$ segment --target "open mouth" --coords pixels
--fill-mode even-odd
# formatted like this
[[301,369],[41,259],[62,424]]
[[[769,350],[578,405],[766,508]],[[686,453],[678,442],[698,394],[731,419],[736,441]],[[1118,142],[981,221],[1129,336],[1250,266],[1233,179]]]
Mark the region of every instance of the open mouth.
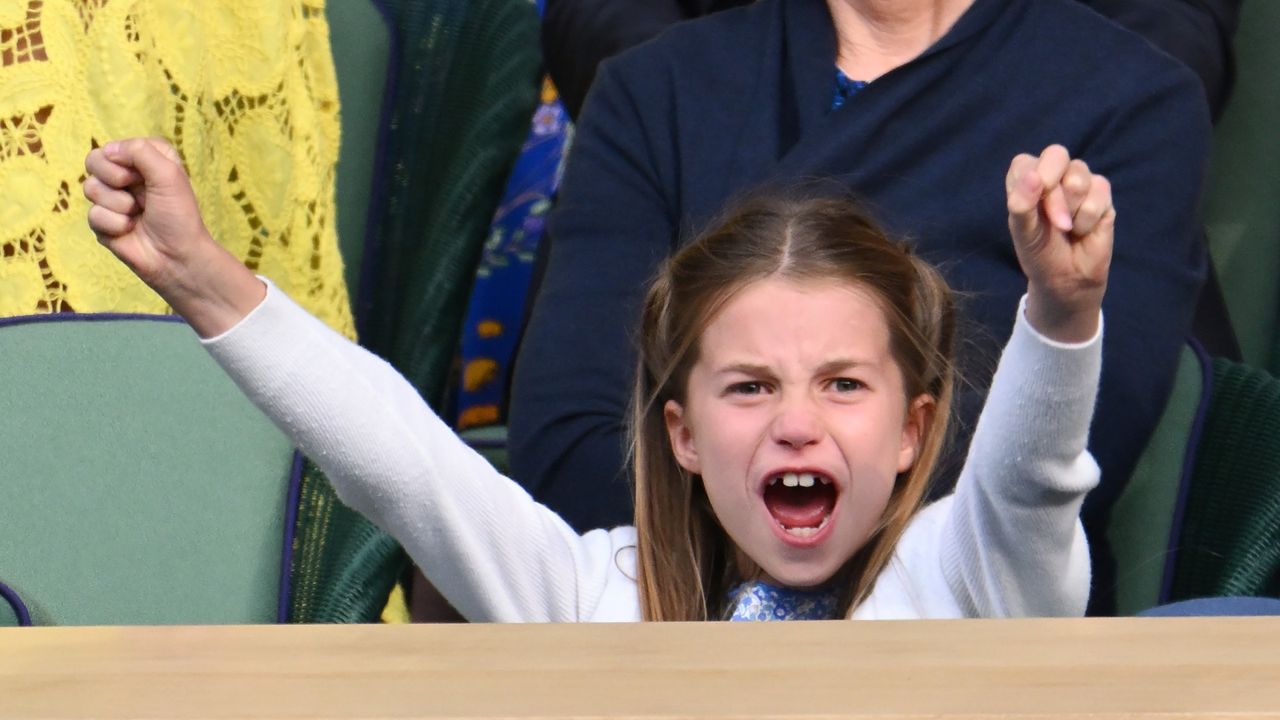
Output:
[[770,477],[764,489],[763,497],[766,508],[776,522],[788,535],[801,539],[813,537],[825,527],[829,520],[837,498],[837,490],[831,479],[823,475],[809,472],[787,472]]

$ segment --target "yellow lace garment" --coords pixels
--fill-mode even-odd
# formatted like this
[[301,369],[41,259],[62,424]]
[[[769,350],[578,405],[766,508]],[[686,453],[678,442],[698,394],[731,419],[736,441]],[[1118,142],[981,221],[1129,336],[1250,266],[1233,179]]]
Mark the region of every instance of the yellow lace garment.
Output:
[[96,242],[85,221],[88,205],[81,192],[84,156],[91,148],[117,138],[142,135],[163,136],[175,144],[186,164],[211,233],[251,269],[272,279],[319,318],[350,337],[355,337],[335,232],[333,188],[339,136],[337,91],[322,0],[0,0],[0,277],[0,316],[58,311],[168,312],[167,306]]

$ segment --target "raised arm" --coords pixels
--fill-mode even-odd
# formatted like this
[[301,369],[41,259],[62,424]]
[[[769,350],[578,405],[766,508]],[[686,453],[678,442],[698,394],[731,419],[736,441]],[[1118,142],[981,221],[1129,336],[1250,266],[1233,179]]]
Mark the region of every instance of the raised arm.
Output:
[[1078,512],[1086,492],[1098,483],[1098,467],[1085,449],[1100,372],[1101,308],[1111,256],[1115,218],[1109,183],[1059,146],[1050,146],[1038,157],[1022,154],[1013,160],[1006,181],[1010,228],[1019,262],[1028,279],[1027,298],[994,380],[943,530],[943,568],[953,592],[967,614],[986,617],[1083,614],[1089,591],[1089,556]]
[[88,213],[89,223],[99,241],[172,306],[203,337],[211,337],[230,329],[263,300],[267,288],[237,259],[212,239],[201,218],[194,195],[176,150],[165,141],[153,138],[142,138],[109,143],[87,155],[84,194],[93,204]]
[[600,530],[581,537],[463,444],[392,367],[332,331],[254,275],[208,236],[177,154],[161,140],[137,139],[112,143],[88,155],[85,194],[93,202],[89,222],[101,241],[190,322],[210,351],[241,389],[324,470],[342,499],[393,535],[451,602],[470,619],[506,621],[578,620],[590,616],[605,584],[616,553],[613,536]]

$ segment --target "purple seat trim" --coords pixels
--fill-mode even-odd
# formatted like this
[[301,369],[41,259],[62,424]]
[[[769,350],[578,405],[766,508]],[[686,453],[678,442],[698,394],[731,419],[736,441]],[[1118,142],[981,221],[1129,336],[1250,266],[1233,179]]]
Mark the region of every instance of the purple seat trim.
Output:
[[158,314],[124,313],[50,313],[44,314],[19,315],[0,319],[0,328],[20,325],[65,322],[100,322],[137,320],[179,323],[185,324],[185,320],[179,316]]
[[1,582],[0,583],[0,598],[3,598],[12,608],[17,618],[19,626],[30,627],[32,623],[29,610],[18,594],[13,589]]
[[290,618],[291,600],[291,580],[293,549],[296,536],[296,527],[300,498],[300,489],[305,459],[301,453],[295,449],[288,488],[282,547],[277,617],[277,623],[288,623]]
[[1197,457],[1199,443],[1202,436],[1206,419],[1212,399],[1214,380],[1212,359],[1202,344],[1193,338],[1188,338],[1188,345],[1195,354],[1200,365],[1202,381],[1200,397],[1192,423],[1184,456],[1165,557],[1165,564],[1158,599],[1160,605],[1169,603],[1171,594],[1183,521]]

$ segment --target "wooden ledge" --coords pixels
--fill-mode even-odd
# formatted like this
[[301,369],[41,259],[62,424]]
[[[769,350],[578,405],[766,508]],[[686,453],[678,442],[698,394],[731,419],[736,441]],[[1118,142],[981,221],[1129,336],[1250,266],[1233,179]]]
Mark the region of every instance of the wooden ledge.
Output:
[[294,626],[20,628],[0,630],[0,717],[45,718],[491,717],[718,718],[969,718],[1105,719],[1280,718],[1280,618],[1130,618],[992,621],[810,622],[765,624]]

